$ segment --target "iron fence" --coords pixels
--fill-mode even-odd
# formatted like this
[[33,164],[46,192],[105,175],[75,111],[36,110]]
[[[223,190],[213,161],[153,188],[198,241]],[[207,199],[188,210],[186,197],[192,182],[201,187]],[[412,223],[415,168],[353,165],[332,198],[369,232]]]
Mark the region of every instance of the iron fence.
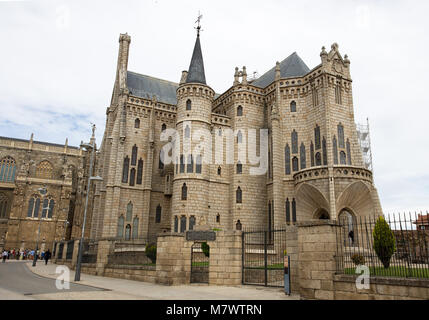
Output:
[[81,262],[84,263],[95,263],[97,262],[98,242],[90,240],[85,240],[83,241],[82,250],[82,258]]
[[67,260],[71,260],[73,256],[74,246],[74,240],[71,240],[67,242],[66,259]]
[[209,283],[209,246],[205,243],[207,249],[204,250],[203,243],[197,242],[192,245],[191,250],[191,276],[190,283]]
[[340,217],[339,222],[340,228],[337,229],[337,255],[336,259],[337,267],[337,273],[342,274],[356,274],[356,270],[357,266],[362,265],[368,267],[371,276],[386,277],[429,278],[429,230],[418,223],[418,214],[391,214],[384,217],[392,232],[395,245],[395,249],[389,261],[386,257],[390,255],[374,249],[374,228],[378,218],[374,216],[354,217]]
[[242,278],[242,283],[247,284],[268,286],[279,287],[283,287],[284,283],[284,259],[286,248],[286,229],[260,231],[246,229],[242,234],[242,263],[243,267]]

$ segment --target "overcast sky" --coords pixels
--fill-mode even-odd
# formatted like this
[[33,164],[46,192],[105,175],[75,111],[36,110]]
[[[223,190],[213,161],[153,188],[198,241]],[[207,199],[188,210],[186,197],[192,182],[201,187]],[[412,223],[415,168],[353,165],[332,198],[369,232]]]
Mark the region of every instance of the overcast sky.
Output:
[[79,145],[80,141],[89,139],[91,121],[97,125],[97,139],[100,144],[104,129],[106,108],[110,103],[116,67],[119,34],[127,32],[131,37],[129,70],[176,82],[180,79],[181,71],[188,68],[195,39],[194,23],[200,9],[203,15],[201,40],[207,83],[220,94],[232,85],[234,68],[246,65],[249,74],[255,71],[262,74],[295,51],[311,69],[319,64],[321,47],[329,49],[332,43],[337,42],[341,53],[350,56],[353,82],[355,121],[365,124],[367,116],[370,122],[375,182],[385,212],[429,209],[429,162],[427,77],[429,73],[428,53],[429,1],[373,1],[273,1],[174,1],[158,0],[136,1],[127,0],[117,1],[14,1],[0,0],[0,109],[0,135],[28,139],[33,132],[36,140],[63,144],[67,136],[71,145]]

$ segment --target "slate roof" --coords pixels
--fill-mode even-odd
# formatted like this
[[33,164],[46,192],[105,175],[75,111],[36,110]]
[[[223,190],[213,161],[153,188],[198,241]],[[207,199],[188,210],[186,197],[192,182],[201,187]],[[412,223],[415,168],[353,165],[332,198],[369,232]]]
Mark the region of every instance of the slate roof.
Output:
[[149,76],[127,71],[127,86],[130,91],[132,95],[148,99],[152,99],[152,96],[155,95],[158,101],[169,104],[177,105],[176,90],[180,84],[169,81],[156,78]]
[[[280,63],[280,74],[281,78],[298,77],[306,75],[310,70],[303,60],[298,56],[296,52],[295,52],[289,56]],[[261,88],[265,88],[274,81],[275,77],[275,66],[273,68],[251,83],[254,85]]]
[[206,84],[203,59],[202,54],[199,35],[197,35],[197,39],[196,40],[192,57],[187,76],[186,83],[199,83]]

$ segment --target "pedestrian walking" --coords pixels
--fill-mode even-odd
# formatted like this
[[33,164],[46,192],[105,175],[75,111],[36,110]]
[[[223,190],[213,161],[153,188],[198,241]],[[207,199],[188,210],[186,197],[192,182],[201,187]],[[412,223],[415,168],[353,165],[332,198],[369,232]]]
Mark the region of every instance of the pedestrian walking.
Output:
[[8,253],[5,249],[2,254],[2,259],[3,261],[1,262],[5,263],[7,258],[8,258]]
[[47,265],[48,261],[49,260],[51,256],[51,251],[50,253],[49,248],[44,254],[45,265]]

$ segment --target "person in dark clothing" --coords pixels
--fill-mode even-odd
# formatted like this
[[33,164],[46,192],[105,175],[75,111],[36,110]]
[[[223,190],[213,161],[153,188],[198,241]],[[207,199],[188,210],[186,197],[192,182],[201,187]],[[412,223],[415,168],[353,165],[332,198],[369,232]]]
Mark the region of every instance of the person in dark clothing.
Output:
[[51,252],[50,254],[49,248],[45,253],[44,255],[45,265],[47,265],[48,261],[50,258],[51,256]]

